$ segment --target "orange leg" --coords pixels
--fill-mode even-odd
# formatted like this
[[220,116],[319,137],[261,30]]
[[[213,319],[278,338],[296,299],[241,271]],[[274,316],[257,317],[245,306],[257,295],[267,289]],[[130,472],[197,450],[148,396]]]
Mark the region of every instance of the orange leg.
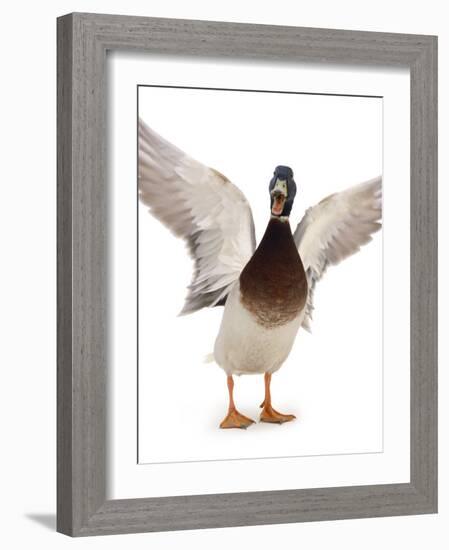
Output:
[[232,376],[227,376],[227,383],[229,394],[229,405],[228,412],[226,416],[220,424],[220,428],[241,428],[245,429],[255,421],[243,415],[237,411],[234,401],[233,396],[234,382]]
[[273,423],[277,423],[281,424],[295,419],[296,417],[291,414],[284,414],[280,413],[274,409],[271,404],[271,394],[270,390],[271,378],[271,374],[265,373],[264,381],[265,383],[265,399],[261,405],[262,411],[260,417],[260,421],[264,422]]

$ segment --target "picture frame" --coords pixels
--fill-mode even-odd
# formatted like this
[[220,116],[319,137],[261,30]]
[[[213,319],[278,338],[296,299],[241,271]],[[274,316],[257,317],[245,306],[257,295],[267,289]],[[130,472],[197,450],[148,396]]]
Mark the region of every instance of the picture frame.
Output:
[[[58,18],[58,87],[57,252],[58,256],[57,497],[57,531],[72,536],[79,536],[222,527],[432,513],[437,512],[437,38],[432,36],[167,19],[75,13]],[[107,468],[106,419],[109,405],[106,396],[108,360],[107,330],[108,316],[108,244],[106,136],[106,52],[113,50],[235,59],[240,58],[279,61],[307,61],[343,64],[405,66],[410,70],[411,131],[410,136],[411,201],[410,220],[411,255],[410,270],[410,358],[410,483],[390,484],[111,500],[106,499]]]

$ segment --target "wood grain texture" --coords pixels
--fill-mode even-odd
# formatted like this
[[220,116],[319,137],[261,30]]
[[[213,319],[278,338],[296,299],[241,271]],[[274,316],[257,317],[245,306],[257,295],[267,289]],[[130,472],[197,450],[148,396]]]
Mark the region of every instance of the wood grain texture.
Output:
[[411,477],[413,486],[427,496],[436,510],[437,506],[437,417],[438,403],[437,380],[437,337],[438,333],[437,270],[438,241],[437,228],[438,221],[437,198],[437,44],[436,40],[423,50],[411,67],[411,234],[411,322],[410,326],[411,356]]
[[[394,515],[430,513],[437,511],[437,38],[430,36],[163,19],[91,14],[71,14],[58,19],[58,445],[57,530],[73,536],[295,522]],[[411,483],[403,484],[120,500],[106,501],[106,420],[107,416],[108,314],[107,304],[108,236],[106,153],[106,89],[105,66],[106,51],[111,49],[187,56],[245,58],[283,62],[313,61],[343,64],[406,66],[411,70]]]
[[71,434],[72,418],[72,383],[71,378],[72,362],[72,256],[71,207],[72,203],[71,186],[71,170],[72,162],[71,137],[72,115],[72,57],[70,53],[72,44],[72,30],[71,19],[67,17],[58,21],[57,66],[57,87],[58,105],[57,128],[58,153],[57,158],[57,260],[57,317],[58,321],[57,340],[57,498],[58,505],[57,529],[62,532],[70,533],[72,528],[72,504],[73,500],[72,483],[72,438]]

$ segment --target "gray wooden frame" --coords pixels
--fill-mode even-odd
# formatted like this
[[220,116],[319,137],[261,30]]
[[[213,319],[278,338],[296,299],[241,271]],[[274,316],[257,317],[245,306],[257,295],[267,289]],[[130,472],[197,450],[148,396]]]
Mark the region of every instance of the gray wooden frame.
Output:
[[[429,36],[286,27],[75,13],[58,18],[58,442],[57,531],[74,536],[202,528],[430,513],[437,511],[437,37]],[[119,500],[106,500],[106,450],[107,312],[107,260],[106,103],[105,57],[108,49],[193,56],[388,65],[409,67],[411,74],[411,459],[411,483],[348,487]]]

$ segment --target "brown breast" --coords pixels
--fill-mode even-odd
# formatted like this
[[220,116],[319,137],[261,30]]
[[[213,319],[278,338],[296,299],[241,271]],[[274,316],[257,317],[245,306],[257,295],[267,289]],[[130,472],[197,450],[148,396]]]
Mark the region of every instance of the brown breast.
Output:
[[306,277],[303,265],[294,242],[288,220],[284,222],[271,218],[263,238],[253,256],[240,275],[241,302],[255,317],[258,323],[267,328],[271,328],[282,325],[294,319],[305,306],[308,290]]

